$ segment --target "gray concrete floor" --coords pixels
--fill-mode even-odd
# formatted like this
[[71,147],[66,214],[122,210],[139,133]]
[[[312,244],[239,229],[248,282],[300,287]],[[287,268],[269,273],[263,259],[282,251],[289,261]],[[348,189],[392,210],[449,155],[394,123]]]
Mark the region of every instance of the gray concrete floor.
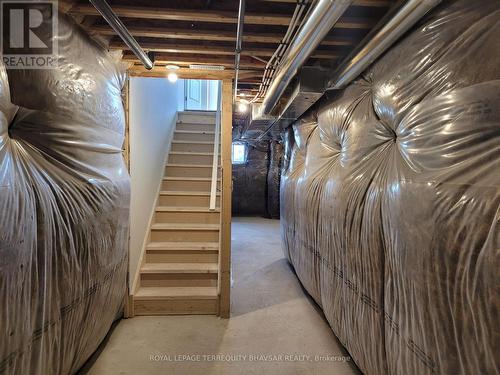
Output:
[[159,374],[199,375],[247,374],[272,375],[315,374],[342,375],[360,374],[333,334],[319,309],[303,290],[294,273],[283,255],[280,242],[279,221],[259,218],[234,218],[232,240],[232,318],[225,320],[210,316],[186,316],[140,317],[121,321],[110,336],[102,351],[93,364],[85,373],[92,375],[134,375]]

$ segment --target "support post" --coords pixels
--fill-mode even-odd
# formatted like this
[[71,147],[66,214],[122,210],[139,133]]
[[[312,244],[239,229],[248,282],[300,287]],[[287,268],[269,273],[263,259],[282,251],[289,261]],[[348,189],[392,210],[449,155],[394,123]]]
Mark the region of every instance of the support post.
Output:
[[233,108],[232,101],[233,97],[232,80],[224,79],[222,85],[222,103],[221,136],[221,154],[222,176],[221,216],[220,229],[219,269],[218,281],[219,297],[219,316],[223,318],[229,318],[230,314],[230,281],[231,277],[230,273],[231,263],[231,210],[232,188],[232,165],[231,158],[232,136],[232,112]]

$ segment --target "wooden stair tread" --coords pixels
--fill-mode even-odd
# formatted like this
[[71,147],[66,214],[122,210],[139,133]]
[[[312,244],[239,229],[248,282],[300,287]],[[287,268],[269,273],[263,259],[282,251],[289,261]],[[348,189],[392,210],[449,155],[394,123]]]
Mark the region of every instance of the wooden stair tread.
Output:
[[145,249],[150,250],[162,250],[166,251],[171,250],[209,250],[211,251],[219,249],[219,242],[150,242]]
[[216,124],[212,122],[202,122],[184,121],[177,121],[176,123],[176,127],[178,125],[188,125],[196,127],[197,126],[207,126],[213,128],[215,128]]
[[[198,191],[181,190],[177,191],[178,190],[173,191],[163,190],[165,191],[160,191],[160,195],[166,195],[185,196],[210,196],[211,194],[210,192]],[[215,194],[220,195],[220,191]]]
[[141,287],[134,295],[135,300],[164,299],[217,299],[217,287]]
[[169,167],[183,167],[190,168],[188,167],[199,168],[211,168],[214,166],[212,165],[192,164],[181,164],[171,163],[167,163],[166,166]]
[[208,144],[212,145],[215,143],[212,141],[207,141],[189,140],[174,140],[176,139],[172,140],[172,143],[189,144]]
[[185,111],[180,111],[178,112],[179,116],[182,115],[189,115],[208,116],[215,116],[217,112],[213,110],[183,110]]
[[187,155],[206,156],[212,156],[214,155],[213,152],[197,152],[179,151],[172,151],[171,150],[170,155]]
[[214,131],[198,130],[175,130],[175,133],[192,134],[203,134],[214,135],[215,133]]
[[195,230],[193,231],[199,230],[203,231],[204,230],[212,231],[213,230],[219,230],[220,224],[209,224],[177,223],[156,223],[151,226],[151,230]]
[[216,207],[214,210],[210,210],[210,209],[206,207],[186,206],[157,206],[155,210],[157,211],[155,212],[198,212],[215,213],[213,212],[219,213],[220,211],[220,207]]
[[[170,181],[209,181],[213,180],[209,177],[176,177],[171,176],[167,177],[163,177],[163,180]],[[221,181],[220,177],[216,180]]]
[[144,274],[145,273],[155,274],[158,273],[204,273],[218,273],[218,263],[146,263],[142,265],[140,272]]

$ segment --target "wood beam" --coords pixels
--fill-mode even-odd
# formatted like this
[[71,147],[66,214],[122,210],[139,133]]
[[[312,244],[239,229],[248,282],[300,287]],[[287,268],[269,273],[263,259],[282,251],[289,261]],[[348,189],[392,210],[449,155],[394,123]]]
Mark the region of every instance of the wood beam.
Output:
[[[355,0],[352,5],[356,6],[377,7],[387,7],[391,5],[392,5],[393,1],[391,0]],[[291,3],[296,4],[298,0],[259,0],[262,2],[286,3],[293,4]]]
[[[151,19],[176,21],[207,22],[233,24],[237,24],[237,13],[229,11],[199,10],[174,9],[168,8],[144,7],[116,5],[112,7],[115,13],[120,17],[142,19]],[[266,25],[288,26],[290,21],[291,15],[275,14],[261,14],[249,13],[245,15],[245,24]],[[336,24],[335,28],[354,28],[365,29],[370,28],[375,24],[375,20],[343,17]],[[76,5],[70,9],[69,13],[73,15],[99,15],[98,11],[91,5],[83,3]]]
[[[236,32],[232,31],[214,30],[196,30],[178,29],[155,27],[144,28],[140,27],[128,27],[131,34],[135,37],[146,37],[172,39],[196,40],[219,41],[230,41],[232,42],[236,40]],[[276,44],[282,40],[283,35],[279,34],[265,33],[244,33],[242,41],[246,42],[271,43]],[[106,25],[92,26],[90,30],[99,34],[109,36],[113,36],[117,34],[112,28]]]
[[[207,70],[198,70],[186,68],[182,68],[175,71],[179,78],[184,79],[208,79],[212,80],[231,79],[234,77],[234,70],[211,71]],[[166,78],[168,73],[164,66],[156,66],[150,70],[145,69],[142,65],[132,65],[128,70],[130,76],[151,77]]]
[[[236,33],[231,31],[191,30],[154,27],[134,27],[132,26],[127,28],[134,37],[144,37],[164,39],[200,40],[209,41],[227,41],[234,42],[236,39]],[[243,34],[243,42],[249,42],[266,44],[278,44],[282,39],[283,35],[274,33],[252,33],[248,32]],[[352,38],[330,37],[325,38],[320,45],[341,46],[348,46],[353,45],[357,42]],[[96,25],[89,28],[89,31],[105,36],[115,36],[116,32],[110,27],[106,25]]]
[[[143,42],[139,44],[144,50],[151,51],[169,53],[184,53],[204,55],[234,56],[235,52],[234,47],[224,46],[218,46],[200,45],[159,42]],[[271,48],[244,48],[241,52],[241,56],[253,56],[270,57],[275,53],[275,49]],[[339,54],[328,50],[315,50],[311,56],[312,58],[325,59],[335,59],[339,57]],[[117,40],[112,42],[111,42],[109,47],[112,49],[129,50],[129,48],[122,40]]]
[[[230,11],[179,9],[151,7],[126,6],[120,5],[113,5],[111,9],[120,17],[131,18],[179,21],[209,22],[237,24],[237,13]],[[256,14],[248,13],[245,16],[245,24],[268,25],[278,25],[287,26],[290,21],[291,15],[275,14]],[[69,12],[70,14],[85,15],[99,15],[98,11],[90,4],[81,3],[72,7]]]
[[[158,53],[155,57],[155,62],[159,64],[173,64],[181,66],[188,66],[192,64],[215,65],[220,65],[229,68],[234,68],[234,59],[230,57],[209,55],[202,56],[189,54],[168,54]],[[244,69],[257,70],[264,70],[265,65],[255,60],[251,60],[242,59],[239,66]],[[125,53],[122,60],[129,62],[137,62],[138,60],[136,56],[130,53]]]
[[[221,71],[203,70],[185,68],[181,68],[175,71],[180,79],[212,79],[216,80],[229,79],[233,79],[235,74],[233,69],[226,69]],[[167,76],[167,71],[164,65],[155,65],[153,69],[149,70],[145,69],[143,65],[137,64],[138,65],[133,64],[128,68],[129,76],[151,77],[166,78]],[[246,80],[255,81],[255,77],[260,78],[262,75],[262,71],[242,70],[244,71],[240,71],[239,76],[242,82],[246,82]]]

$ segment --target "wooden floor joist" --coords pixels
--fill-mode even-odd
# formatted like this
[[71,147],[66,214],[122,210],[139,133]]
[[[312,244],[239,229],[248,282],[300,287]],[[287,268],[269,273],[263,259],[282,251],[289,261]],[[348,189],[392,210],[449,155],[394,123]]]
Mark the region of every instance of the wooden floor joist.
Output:
[[[159,43],[165,40],[187,40],[210,41],[226,41],[233,42],[237,39],[234,31],[216,30],[218,31],[204,30],[195,30],[175,29],[159,27],[136,27],[132,26],[127,28],[134,37],[140,37],[157,38]],[[263,33],[247,32],[243,37],[243,42],[266,44],[277,44],[282,40],[283,35],[279,33]],[[330,46],[347,46],[355,44],[356,40],[351,38],[328,36],[319,45]],[[110,27],[106,25],[95,25],[88,28],[89,31],[105,36],[117,36],[116,32]]]
[[[128,6],[122,5],[114,5],[113,10],[119,17],[128,18],[157,20],[178,21],[205,22],[217,23],[236,24],[238,20],[236,11],[230,11],[179,9],[151,7]],[[291,15],[264,13],[259,14],[251,13],[245,13],[245,24],[262,25],[289,26]],[[336,28],[355,28],[364,29],[371,28],[377,20],[370,19],[343,17],[336,24]],[[70,9],[68,13],[72,15],[99,15],[98,11],[90,4],[82,4],[76,5]]]
[[[183,53],[204,55],[234,56],[234,46],[221,46],[199,45],[162,42],[141,42],[141,47],[146,50],[151,51],[167,53]],[[275,53],[275,49],[271,48],[246,48],[241,51],[241,56],[251,56],[270,57]],[[325,59],[335,59],[341,56],[337,52],[329,50],[316,50],[311,56],[312,58]],[[112,41],[109,48],[113,49],[128,50],[130,49],[125,43],[120,40]]]
[[[114,5],[113,10],[119,17],[143,19],[151,19],[177,21],[207,22],[236,24],[238,20],[236,11],[199,10],[187,9],[175,9],[169,8],[147,7],[118,5]],[[291,15],[253,14],[249,13],[245,15],[245,23],[260,25],[278,25],[287,26],[290,21]],[[75,15],[99,15],[98,11],[90,4],[81,3],[76,5],[70,9],[69,13]]]
[[[160,64],[174,64],[186,67],[192,64],[219,65],[230,68],[234,68],[234,58],[231,56],[203,55],[204,56],[189,54],[170,54],[158,53],[155,57],[155,63]],[[250,61],[242,58],[240,62],[240,68],[254,70],[262,70],[265,68],[265,64],[252,59]],[[136,56],[130,53],[125,53],[122,60],[129,62],[139,62]]]

